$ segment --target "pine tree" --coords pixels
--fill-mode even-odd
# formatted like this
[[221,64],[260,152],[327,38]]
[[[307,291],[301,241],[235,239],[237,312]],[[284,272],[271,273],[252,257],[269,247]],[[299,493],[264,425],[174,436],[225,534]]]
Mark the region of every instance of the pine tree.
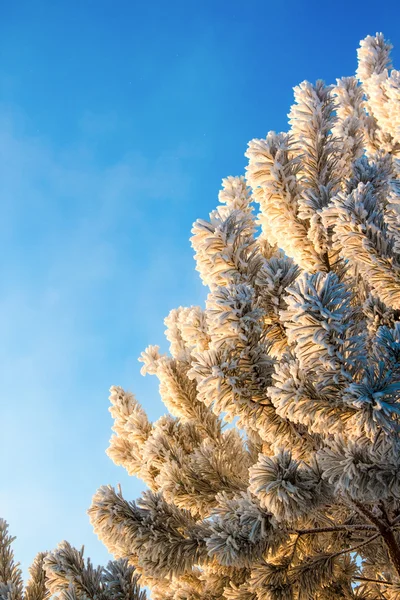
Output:
[[19,562],[15,564],[12,544],[15,539],[8,534],[8,525],[4,519],[0,519],[0,600],[48,600],[52,597],[61,600],[146,600],[146,593],[140,589],[138,581],[139,577],[135,570],[134,566],[128,564],[128,559],[122,559],[109,562],[106,568],[100,567],[94,568],[90,560],[84,561],[83,556],[83,547],[80,552],[74,548],[67,542],[62,542],[55,551],[50,553],[42,552],[38,554],[29,570],[30,578],[24,588]]
[[12,544],[16,537],[9,536],[8,529],[8,525],[4,519],[0,519],[0,600],[47,600],[50,596],[45,583],[44,559],[47,553],[38,553],[29,570],[30,578],[24,588],[22,574],[19,563],[15,563]]
[[97,490],[89,513],[95,532],[115,557],[135,566],[156,599],[309,600],[400,598],[400,161],[400,74],[390,67],[390,46],[379,33],[361,42],[357,75],[341,79],[334,85],[302,83],[296,89],[287,133],[270,132],[267,137],[249,142],[247,176],[225,178],[217,207],[207,220],[194,223],[192,240],[198,272],[209,291],[204,309],[198,306],[173,310],[165,321],[170,354],[160,354],[158,346],[150,346],[141,356],[143,374],[156,375],[168,414],[152,424],[133,395],[119,387],[111,387],[111,412],[115,426],[108,453],[113,461],[144,481],[149,489],[134,503],[108,485]]

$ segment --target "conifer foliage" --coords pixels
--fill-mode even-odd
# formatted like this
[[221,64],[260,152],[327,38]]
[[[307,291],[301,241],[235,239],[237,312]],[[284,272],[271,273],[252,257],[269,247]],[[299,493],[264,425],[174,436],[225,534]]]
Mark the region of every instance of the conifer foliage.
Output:
[[38,554],[29,570],[30,578],[24,588],[19,562],[15,564],[12,544],[15,539],[9,535],[7,522],[0,518],[0,600],[49,600],[53,598],[57,600],[146,600],[146,593],[140,589],[138,581],[139,577],[135,570],[134,566],[128,564],[128,559],[122,559],[108,562],[107,568],[100,567],[94,568],[90,560],[84,561],[83,556],[83,547],[80,552],[74,548],[67,542],[62,542],[55,551],[50,553],[42,552]]
[[288,133],[274,133],[248,143],[246,177],[225,178],[217,207],[207,220],[196,221],[191,239],[200,276],[209,290],[205,307],[181,307],[172,311],[165,321],[170,354],[160,354],[158,346],[149,346],[141,356],[143,374],[156,375],[168,414],[152,424],[133,394],[112,386],[110,400],[115,432],[108,450],[110,459],[144,481],[149,488],[136,503],[125,500],[120,491],[104,485],[95,495],[89,513],[95,531],[116,558],[134,565],[156,600],[311,600],[400,598],[400,143],[400,74],[390,67],[390,46],[379,33],[360,42],[357,76],[342,78],[334,85],[302,83],[295,90],[295,102],[290,112]]
[[45,578],[44,563],[45,553],[39,553],[35,558],[29,570],[30,574],[30,578],[25,587],[23,583],[22,574],[19,564],[15,562],[12,544],[15,538],[10,535],[8,531],[8,525],[4,519],[0,519],[0,600],[46,600],[51,596],[46,587]]

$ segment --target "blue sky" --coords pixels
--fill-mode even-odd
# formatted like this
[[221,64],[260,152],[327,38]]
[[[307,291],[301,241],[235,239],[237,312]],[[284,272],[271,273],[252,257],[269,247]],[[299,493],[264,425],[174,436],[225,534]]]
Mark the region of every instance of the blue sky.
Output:
[[163,319],[173,307],[203,303],[205,292],[195,271],[189,239],[192,222],[215,208],[221,178],[244,172],[246,143],[252,138],[265,136],[269,130],[286,130],[293,86],[305,79],[333,82],[336,77],[354,74],[359,39],[381,30],[395,44],[394,61],[400,67],[399,9],[394,1],[284,2],[222,0],[141,2],[132,0],[19,0],[0,3],[0,179],[1,201],[0,386],[0,514],[18,537],[14,548],[25,572],[37,551],[54,548],[63,538],[85,549],[96,563],[108,560],[107,552],[93,534],[86,513],[93,494],[100,485],[121,483],[126,498],[137,498],[143,485],[112,464],[105,453],[113,424],[108,412],[108,389],[113,383],[133,390],[154,421],[163,411],[154,378],[141,378],[137,358],[150,342],[165,348]]

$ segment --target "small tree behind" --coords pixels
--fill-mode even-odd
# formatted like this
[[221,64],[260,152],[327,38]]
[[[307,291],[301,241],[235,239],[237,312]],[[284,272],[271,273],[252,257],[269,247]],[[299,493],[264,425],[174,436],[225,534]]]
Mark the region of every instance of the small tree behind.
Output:
[[[400,77],[390,64],[390,46],[380,33],[361,42],[357,77],[342,78],[333,86],[304,82],[295,89],[295,103],[289,114],[289,133],[274,133],[249,142],[247,176],[225,178],[217,207],[208,220],[195,222],[192,239],[198,271],[209,292],[205,306],[174,309],[165,320],[171,355],[161,355],[154,345],[142,353],[142,372],[158,376],[162,400],[170,413],[152,424],[132,394],[113,386],[110,398],[115,432],[107,452],[114,462],[145,481],[149,489],[135,504],[110,487],[99,488],[89,512],[95,530],[110,552],[136,566],[156,599],[296,600],[350,598],[375,600],[400,597],[400,321],[400,237],[399,233]],[[225,429],[223,420],[234,421],[235,427]]]
[[0,519],[0,600],[47,600],[51,597],[61,600],[146,600],[146,593],[141,590],[138,581],[139,577],[133,566],[129,565],[126,559],[109,562],[106,568],[100,567],[94,568],[90,560],[83,560],[83,547],[80,552],[74,548],[67,542],[62,542],[55,551],[48,553],[44,552],[38,554],[29,570],[30,578],[24,588],[19,562],[15,564],[12,546],[12,542],[16,539],[8,534],[8,525],[4,519]]
[[24,588],[22,574],[19,563],[15,563],[12,544],[16,537],[9,536],[8,529],[8,525],[4,519],[0,519],[0,600],[46,600],[51,596],[46,587],[45,581],[44,560],[46,553],[39,553],[35,558],[29,570],[30,578]]

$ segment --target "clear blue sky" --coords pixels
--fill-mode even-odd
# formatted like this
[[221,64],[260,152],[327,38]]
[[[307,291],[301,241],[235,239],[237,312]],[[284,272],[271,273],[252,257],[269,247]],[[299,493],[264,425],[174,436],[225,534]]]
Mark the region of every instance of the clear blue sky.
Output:
[[205,292],[195,272],[189,239],[192,222],[213,210],[222,177],[244,172],[246,142],[273,130],[285,130],[294,85],[305,79],[333,82],[336,77],[354,74],[359,39],[381,30],[395,44],[394,59],[400,69],[400,11],[395,1],[298,1],[176,0],[147,2],[131,0],[0,0],[0,189],[1,195],[0,392],[0,515],[9,521],[12,532],[19,537],[14,548],[25,571],[38,550],[51,549],[64,538],[76,545],[84,544],[95,562],[106,562],[108,554],[91,531],[86,512],[99,485],[121,483],[126,498],[138,497],[142,484],[114,466],[105,454],[112,424],[108,411],[108,389],[113,383],[133,390],[153,420],[163,413],[154,378],[141,378],[137,357],[150,342],[165,347],[163,319],[174,306],[202,303]]

